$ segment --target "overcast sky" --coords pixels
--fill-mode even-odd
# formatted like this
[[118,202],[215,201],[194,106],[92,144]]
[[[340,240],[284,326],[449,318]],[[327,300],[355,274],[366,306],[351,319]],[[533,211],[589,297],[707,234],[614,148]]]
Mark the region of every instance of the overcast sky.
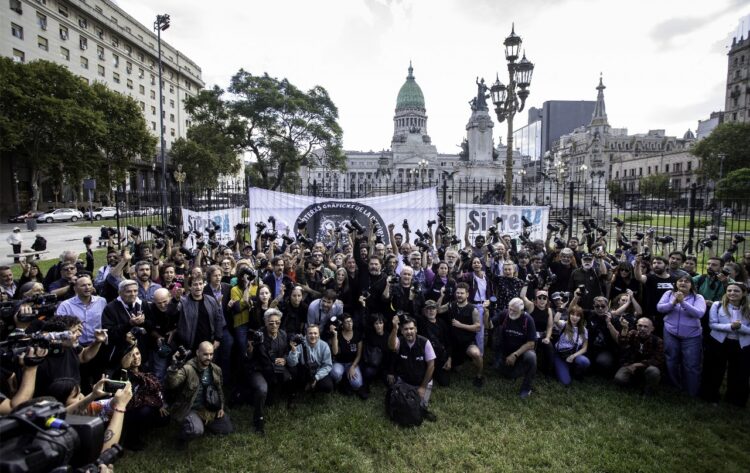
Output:
[[[482,75],[490,83],[500,70],[502,82],[508,82],[502,43],[514,21],[528,58],[536,65],[527,106],[540,106],[545,100],[594,100],[600,71],[604,77],[606,104],[610,125],[639,134],[658,127],[680,137],[713,111],[723,110],[728,45],[744,17],[745,37],[750,26],[750,0],[635,0],[623,3],[600,0],[263,0],[189,0],[120,0],[115,3],[142,23],[152,25],[156,14],[169,13],[173,22],[162,38],[200,65],[207,87],[217,84],[226,89],[231,76],[242,68],[256,75],[265,72],[307,89],[315,85],[325,86],[339,110],[346,150],[378,150],[389,147],[393,129],[392,120],[397,94],[406,77],[409,60],[413,60],[414,74],[425,96],[429,132],[440,153],[457,153],[470,113],[468,102],[476,93],[475,78]],[[495,126],[495,140],[507,134],[507,125]],[[527,122],[526,110],[516,122],[519,127]]]

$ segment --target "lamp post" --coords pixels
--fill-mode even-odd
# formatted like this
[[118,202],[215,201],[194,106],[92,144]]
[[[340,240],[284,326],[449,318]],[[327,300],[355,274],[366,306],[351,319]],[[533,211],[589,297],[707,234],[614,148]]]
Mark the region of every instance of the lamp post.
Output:
[[17,172],[13,172],[14,189],[15,203],[16,211],[16,215],[20,215],[20,206],[19,185],[19,181],[18,177]]
[[182,164],[178,164],[177,169],[173,174],[175,180],[178,184],[179,201],[180,207],[180,222],[182,219],[182,213],[181,215],[182,207],[182,185],[186,179],[186,173],[182,171]]
[[424,178],[423,171],[426,173],[427,168],[429,164],[427,160],[425,159],[421,159],[418,163],[418,174],[422,181],[424,181]]
[[498,75],[495,82],[490,89],[491,97],[499,123],[507,120],[508,128],[505,179],[506,183],[505,196],[505,205],[511,205],[513,177],[513,123],[514,115],[524,109],[525,101],[529,94],[529,88],[534,68],[534,64],[527,60],[524,52],[522,59],[518,61],[522,39],[514,33],[514,24],[511,33],[504,41],[505,51],[509,80],[507,86],[501,83]]
[[166,169],[165,146],[164,130],[163,93],[163,74],[161,44],[161,32],[169,28],[170,24],[170,17],[167,13],[163,15],[157,15],[154,25],[154,29],[157,33],[159,78],[159,102],[160,124],[160,155],[162,171],[162,180],[161,178],[162,187],[161,191],[162,196],[161,200],[162,228],[166,228],[167,223],[166,208],[167,210],[166,187]]
[[586,173],[589,167],[585,164],[581,164],[579,168],[579,178],[580,182],[585,184],[586,180]]

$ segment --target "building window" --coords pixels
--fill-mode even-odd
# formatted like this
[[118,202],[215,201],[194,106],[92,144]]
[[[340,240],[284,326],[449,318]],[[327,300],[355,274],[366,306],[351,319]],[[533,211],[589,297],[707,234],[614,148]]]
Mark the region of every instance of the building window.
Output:
[[83,69],[88,69],[89,65],[88,60],[86,57],[81,57],[80,60],[80,64]]
[[130,57],[132,54],[132,47],[130,45],[126,45],[125,48],[126,52]]
[[22,8],[20,0],[10,0],[9,4],[12,11],[14,11],[19,14],[22,14]]
[[145,87],[143,85],[139,85],[139,92],[141,95],[145,95]]
[[156,108],[155,106],[151,106],[151,114],[154,115],[156,114]]
[[174,93],[174,85],[170,84],[169,88],[169,92],[172,93]]
[[79,42],[79,46],[81,50],[86,50],[87,48],[87,38],[84,37],[80,37]]
[[118,23],[118,19],[116,17],[112,16],[111,17],[111,21],[116,24]]
[[150,81],[151,85],[155,85],[156,79],[155,81],[155,77],[152,73],[151,75],[151,79]]
[[127,79],[126,84],[127,88],[129,89],[133,89],[133,83],[132,79]]
[[688,161],[686,165],[687,167],[687,171],[691,171],[692,169],[692,162],[690,161]]
[[70,59],[70,54],[69,50],[64,47],[61,46],[60,49],[60,53],[61,57],[67,61],[71,60]]
[[97,56],[100,60],[104,60],[105,58],[104,53],[104,49],[103,47],[98,45],[97,48]]
[[129,74],[133,73],[132,72],[132,63],[126,61],[126,72]]
[[103,12],[102,8],[99,6],[95,6],[94,8],[96,12],[102,14]]
[[170,99],[170,107],[173,108],[175,107],[175,101],[172,99]]
[[145,112],[145,107],[146,107],[144,102],[142,101],[139,102],[139,103],[141,110]]
[[25,56],[24,52],[16,49],[13,49],[13,58],[14,62],[18,62],[23,63],[25,62]]
[[119,45],[119,39],[115,36],[113,36],[112,39],[112,44],[114,47],[118,47]]
[[79,26],[84,29],[87,29],[88,26],[87,19],[83,17],[79,17],[78,20]]
[[155,91],[153,90],[151,90],[150,93],[150,97],[151,99],[155,99],[156,97]]
[[104,32],[102,28],[96,27],[95,28],[95,32],[98,37],[103,40],[104,38]]
[[[619,176],[619,171],[616,171],[615,174],[615,178],[618,178]],[[441,165],[443,164],[442,162]]]
[[14,23],[11,23],[11,26],[12,36],[17,38],[19,39],[23,39],[23,27]]
[[37,23],[39,27],[43,30],[47,30],[47,17],[40,13],[36,13],[37,19]]
[[104,77],[105,75],[105,70],[104,66],[100,65],[98,65],[97,70],[98,70],[98,74],[99,76]]
[[68,38],[68,31],[67,27],[63,26],[60,26],[59,31],[59,35],[61,40],[67,40]]
[[668,173],[669,171],[669,165],[667,165],[669,164],[665,165],[665,173]]
[[38,45],[39,49],[46,51],[48,51],[48,40],[42,36],[38,36]]
[[145,74],[144,75],[144,70],[141,68],[139,68],[139,71],[138,76],[141,80],[143,78]]
[[170,131],[170,136],[175,137],[176,135],[175,129],[173,128],[171,128]]
[[174,114],[170,114],[170,122],[173,122],[174,124],[175,120],[175,116]]
[[154,131],[156,130],[156,123],[152,121],[151,124],[153,132]]
[[638,171],[638,175],[641,176],[642,176],[642,167],[640,167]]
[[67,18],[69,15],[67,6],[62,4],[63,3],[58,3],[58,12],[63,16]]
[[113,54],[112,61],[115,68],[119,67],[119,56],[115,54]]
[[143,52],[138,52],[137,56],[139,60],[139,61],[143,62],[144,60],[144,56]]
[[114,82],[119,84],[120,82],[120,77],[119,73],[113,73],[113,78]]

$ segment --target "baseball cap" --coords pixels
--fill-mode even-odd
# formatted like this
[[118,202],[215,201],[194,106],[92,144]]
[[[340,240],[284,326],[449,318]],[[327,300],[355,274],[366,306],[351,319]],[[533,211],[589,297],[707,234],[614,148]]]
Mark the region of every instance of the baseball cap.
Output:
[[424,308],[437,308],[437,304],[436,301],[431,300],[427,300],[424,305]]
[[590,259],[589,260],[593,259],[593,255],[590,253],[584,253],[581,258],[582,260],[586,259]]

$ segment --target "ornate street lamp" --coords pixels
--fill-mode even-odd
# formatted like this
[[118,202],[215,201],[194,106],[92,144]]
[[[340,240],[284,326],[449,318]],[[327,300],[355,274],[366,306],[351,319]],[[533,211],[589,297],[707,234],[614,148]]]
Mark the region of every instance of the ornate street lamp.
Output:
[[167,210],[166,187],[166,175],[165,142],[164,134],[163,89],[163,74],[161,44],[161,32],[169,28],[170,24],[170,17],[167,13],[163,15],[157,15],[154,25],[154,29],[157,33],[159,78],[159,102],[160,124],[160,155],[162,171],[162,187],[161,191],[162,195],[161,203],[162,207],[161,211],[162,215],[162,228],[166,228],[167,223],[166,208]]
[[506,184],[505,201],[506,205],[511,205],[513,177],[513,123],[514,115],[524,109],[525,102],[530,93],[529,89],[534,68],[534,64],[529,61],[524,54],[522,59],[518,61],[519,54],[522,43],[522,39],[514,33],[514,24],[511,33],[504,42],[509,79],[507,86],[501,83],[498,75],[495,82],[490,89],[491,99],[495,106],[495,111],[500,124],[507,119],[508,127],[505,180]]
[[422,181],[424,181],[424,179],[429,163],[426,159],[421,159],[418,163],[418,174]]
[[178,184],[179,200],[180,208],[179,213],[180,211],[180,221],[182,217],[181,211],[182,212],[183,201],[182,200],[182,185],[186,179],[186,173],[182,171],[182,164],[178,164],[177,169],[173,174],[175,180]]

